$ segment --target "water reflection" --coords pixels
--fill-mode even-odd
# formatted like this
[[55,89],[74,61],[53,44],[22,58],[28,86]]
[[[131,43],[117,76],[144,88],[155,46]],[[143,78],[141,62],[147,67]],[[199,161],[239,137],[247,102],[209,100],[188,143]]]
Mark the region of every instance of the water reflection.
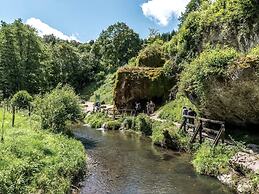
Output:
[[94,193],[100,194],[104,193],[139,194],[165,193],[174,194],[220,194],[231,193],[228,189],[221,184],[215,179],[203,176],[196,175],[190,163],[190,155],[186,154],[181,154],[162,149],[152,145],[150,139],[141,137],[132,133],[118,132],[97,131],[89,128],[77,129],[75,133],[85,145],[89,158],[89,174],[83,183],[81,193],[89,194]]

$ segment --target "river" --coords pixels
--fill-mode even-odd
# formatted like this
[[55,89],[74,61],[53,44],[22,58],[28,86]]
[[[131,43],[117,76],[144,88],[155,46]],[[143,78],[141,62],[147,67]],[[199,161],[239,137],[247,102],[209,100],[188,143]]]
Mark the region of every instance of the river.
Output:
[[105,193],[124,194],[155,194],[159,193],[164,194],[225,194],[233,193],[231,191],[214,178],[198,175],[194,171],[190,162],[191,156],[188,154],[174,152],[169,150],[165,150],[152,145],[151,141],[147,138],[141,137],[133,133],[117,131],[102,131],[86,127],[75,130],[75,134],[83,143],[86,149],[88,156],[88,173],[85,179],[82,183],[81,194],[101,194]]

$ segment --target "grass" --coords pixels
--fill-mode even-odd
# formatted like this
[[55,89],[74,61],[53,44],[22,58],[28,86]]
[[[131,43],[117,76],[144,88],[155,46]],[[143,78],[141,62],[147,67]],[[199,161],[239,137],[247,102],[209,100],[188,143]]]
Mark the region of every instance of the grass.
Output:
[[159,118],[160,118],[172,121],[174,121],[178,122],[182,120],[182,108],[185,106],[189,108],[191,107],[191,108],[197,112],[197,110],[193,104],[192,104],[188,98],[183,96],[179,95],[176,99],[168,103],[162,107],[160,108],[159,113],[160,111]]
[[103,102],[103,101],[107,104],[112,104],[113,100],[113,93],[115,81],[116,73],[112,74],[110,74],[106,76],[106,78],[101,86],[97,89],[95,91],[91,96],[90,99],[90,101],[94,102],[95,100],[95,95],[100,95],[100,101]]
[[[36,118],[29,119],[28,116],[18,113],[16,116],[15,128],[11,128],[11,114],[7,112],[5,121],[4,136],[4,141],[0,143],[0,193],[16,194],[23,193],[68,193],[73,180],[81,173],[85,167],[86,157],[83,145],[75,139],[59,134],[54,134],[47,131],[39,130],[39,124]],[[2,122],[3,109],[0,109],[0,118]]]
[[229,164],[229,160],[233,157],[236,152],[237,154],[238,149],[237,147],[224,145],[219,145],[214,148],[207,142],[200,146],[196,152],[195,151],[194,157],[192,162],[196,171],[197,172],[201,174],[215,176],[226,173],[228,172],[230,168]]
[[93,113],[85,118],[85,122],[88,124],[93,128],[101,128],[103,124],[107,122],[112,121],[112,119],[106,116],[104,113],[99,112],[97,113]]

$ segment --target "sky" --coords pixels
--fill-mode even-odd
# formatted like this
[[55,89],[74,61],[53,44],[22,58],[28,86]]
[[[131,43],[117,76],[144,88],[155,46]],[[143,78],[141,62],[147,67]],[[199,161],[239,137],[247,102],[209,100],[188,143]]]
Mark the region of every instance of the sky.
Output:
[[47,34],[53,34],[61,39],[70,40],[76,40],[81,42],[85,42],[96,39],[102,31],[106,29],[108,26],[118,22],[124,22],[137,33],[139,33],[141,38],[147,37],[149,33],[149,29],[155,29],[162,33],[165,32],[169,32],[177,28],[178,24],[178,18],[185,9],[185,7],[190,0],[0,0],[0,20],[10,23],[16,19],[21,18],[25,24],[26,23],[36,28],[40,36]]

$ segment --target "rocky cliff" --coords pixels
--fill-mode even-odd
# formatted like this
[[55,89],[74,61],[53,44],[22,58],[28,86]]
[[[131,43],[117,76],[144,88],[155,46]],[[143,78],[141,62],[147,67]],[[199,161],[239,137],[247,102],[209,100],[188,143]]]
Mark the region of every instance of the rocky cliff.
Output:
[[175,84],[173,80],[166,77],[162,68],[130,68],[125,67],[118,70],[114,92],[114,101],[117,108],[134,108],[136,102],[141,102],[143,108],[148,100],[153,100],[157,104],[161,103],[167,99],[171,86]]

